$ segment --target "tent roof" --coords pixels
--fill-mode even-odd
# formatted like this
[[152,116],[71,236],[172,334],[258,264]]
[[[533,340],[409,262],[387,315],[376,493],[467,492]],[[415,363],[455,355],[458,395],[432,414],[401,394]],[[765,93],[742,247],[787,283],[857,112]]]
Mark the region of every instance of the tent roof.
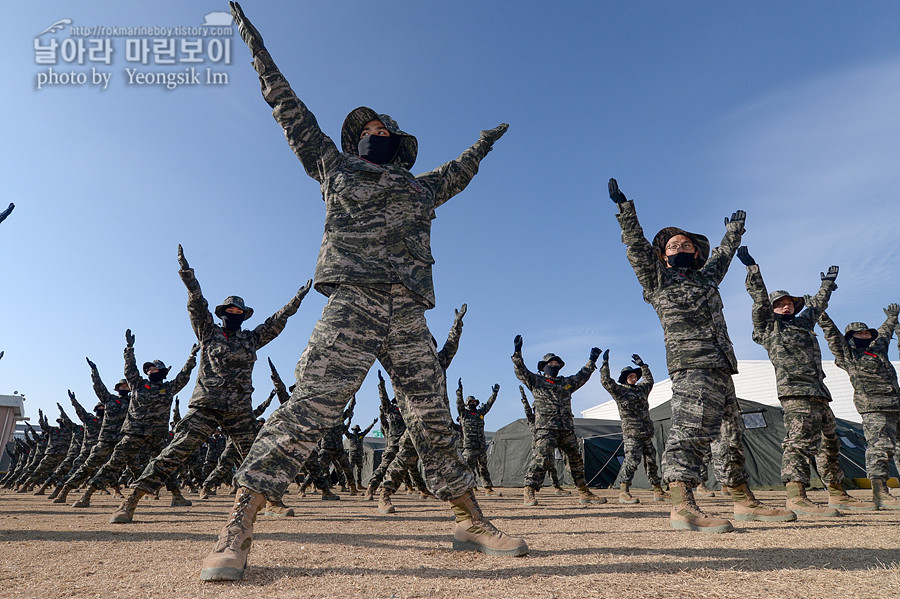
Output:
[[[737,397],[772,406],[780,405],[777,395],[774,368],[769,360],[742,360],[737,363],[739,372],[733,378]],[[837,418],[859,423],[862,419],[855,408],[852,398],[853,392],[849,377],[846,372],[836,367],[834,361],[823,361],[823,368],[826,378],[826,383],[832,395],[831,408]],[[610,400],[581,412],[584,418],[611,420],[620,420],[615,402]],[[671,378],[656,383],[649,397],[649,404],[651,409],[671,400]],[[900,361],[893,361],[893,365],[900,371]]]

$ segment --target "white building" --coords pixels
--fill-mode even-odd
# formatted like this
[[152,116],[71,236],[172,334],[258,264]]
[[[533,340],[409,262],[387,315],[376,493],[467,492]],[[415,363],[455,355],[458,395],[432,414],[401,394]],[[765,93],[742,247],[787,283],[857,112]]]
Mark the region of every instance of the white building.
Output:
[[[733,378],[737,397],[768,405],[779,405],[776,389],[774,368],[769,360],[738,360],[738,372]],[[832,395],[831,408],[837,418],[859,423],[862,419],[855,408],[852,398],[853,392],[849,377],[846,372],[836,367],[834,361],[823,361],[823,368],[826,378],[825,382]],[[619,420],[619,414],[614,401],[610,400],[581,412],[582,418],[589,418],[611,420]],[[670,400],[672,384],[670,378],[656,382],[649,396],[649,404],[651,409]],[[900,371],[900,361],[891,362]]]

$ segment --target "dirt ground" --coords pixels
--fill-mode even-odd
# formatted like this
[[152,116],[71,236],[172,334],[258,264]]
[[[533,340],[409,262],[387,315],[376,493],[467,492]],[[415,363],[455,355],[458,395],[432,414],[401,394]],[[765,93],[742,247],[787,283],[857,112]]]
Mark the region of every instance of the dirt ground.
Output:
[[[670,530],[665,505],[651,501],[649,492],[639,490],[640,506],[621,506],[610,489],[598,491],[612,500],[607,505],[581,506],[571,497],[557,497],[546,489],[539,493],[539,507],[524,507],[519,489],[502,489],[503,497],[479,497],[485,512],[504,532],[527,538],[531,552],[522,558],[500,558],[450,550],[451,514],[444,503],[401,493],[395,496],[396,515],[379,515],[375,503],[344,495],[340,501],[323,502],[316,495],[301,499],[295,492],[284,498],[300,515],[287,519],[259,517],[249,567],[243,583],[201,583],[197,564],[211,549],[232,503],[228,494],[201,501],[192,493],[193,508],[170,508],[167,492],[160,500],[143,499],[132,524],[108,524],[108,518],[120,502],[108,495],[94,496],[91,508],[79,510],[28,494],[0,493],[0,598],[115,598],[286,597],[457,598],[461,596],[535,599],[601,597],[716,597],[894,598],[900,595],[900,510],[847,514],[840,518],[806,519],[787,524],[735,522],[736,533],[713,535]],[[731,512],[728,498],[701,499],[705,511],[726,516]],[[783,502],[783,494],[761,491],[760,498]],[[812,499],[825,502],[825,493],[813,492]]]

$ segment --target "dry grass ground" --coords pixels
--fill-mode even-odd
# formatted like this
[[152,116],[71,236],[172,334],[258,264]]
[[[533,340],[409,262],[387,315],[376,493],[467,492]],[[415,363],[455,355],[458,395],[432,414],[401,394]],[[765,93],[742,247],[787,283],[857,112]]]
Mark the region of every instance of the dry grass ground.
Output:
[[[503,531],[526,537],[532,552],[524,558],[498,558],[450,550],[450,513],[445,504],[399,493],[396,497],[397,514],[380,516],[374,503],[345,495],[340,502],[324,502],[315,497],[285,496],[300,515],[289,519],[259,518],[249,569],[243,583],[200,583],[197,563],[208,553],[229,510],[232,498],[224,494],[202,502],[192,495],[193,508],[168,508],[168,494],[158,501],[143,499],[132,524],[112,525],[107,520],[119,503],[110,496],[95,496],[92,508],[79,510],[38,497],[1,492],[0,497],[0,598],[93,598],[306,597],[438,598],[481,597],[543,599],[597,597],[716,597],[893,598],[900,594],[900,511],[850,514],[830,519],[804,519],[791,524],[737,523],[737,532],[717,536],[669,530],[666,505],[650,501],[649,492],[637,491],[643,502],[637,506],[580,506],[572,497],[555,497],[547,489],[539,494],[540,507],[523,507],[520,489],[503,489],[503,498],[480,498],[484,510]],[[710,512],[727,516],[730,501],[718,497],[700,502]],[[784,501],[781,493],[759,493],[773,502]],[[825,501],[824,493],[811,493],[814,500]],[[613,491],[599,491],[614,501]]]

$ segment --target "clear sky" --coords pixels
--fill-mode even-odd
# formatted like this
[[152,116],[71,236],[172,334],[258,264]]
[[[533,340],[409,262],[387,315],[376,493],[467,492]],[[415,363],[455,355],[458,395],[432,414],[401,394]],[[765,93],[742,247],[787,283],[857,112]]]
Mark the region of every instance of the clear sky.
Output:
[[[840,327],[853,319],[880,325],[885,304],[900,300],[900,203],[900,3],[878,2],[412,2],[311,1],[274,3],[249,0],[242,4],[281,69],[326,132],[337,140],[344,115],[359,104],[390,114],[420,142],[415,173],[433,169],[473,143],[482,129],[511,124],[468,188],[438,210],[432,233],[437,307],[427,315],[435,337],[443,341],[459,304],[469,304],[460,350],[449,371],[451,391],[461,376],[468,392],[486,400],[493,382],[501,385],[500,399],[485,422],[492,431],[523,415],[511,363],[512,337],[521,332],[530,368],[549,350],[561,354],[571,375],[587,360],[591,346],[611,349],[614,372],[639,352],[660,380],[666,378],[661,329],[626,260],[606,181],[613,176],[636,206],[648,237],[667,224],[702,233],[717,244],[724,232],[723,219],[738,208],[748,211],[746,241],[770,288],[815,294],[820,271],[835,263],[842,267],[830,312]],[[209,12],[228,10],[224,2],[40,2],[19,3],[6,17],[0,73],[1,208],[13,200],[18,208],[0,227],[0,282],[0,393],[24,392],[29,416],[66,400],[67,387],[93,406],[86,356],[93,358],[110,387],[121,377],[125,328],[135,331],[138,362],[159,358],[180,369],[194,340],[185,307],[186,292],[177,274],[176,247],[180,242],[212,306],[231,293],[241,295],[256,311],[253,326],[282,306],[313,273],[323,227],[324,207],[317,184],[305,174],[262,98],[247,48],[235,33],[231,39],[231,64],[203,62],[196,69],[227,73],[225,85],[184,85],[172,90],[129,82],[129,73],[183,72],[193,64],[143,65],[128,60],[126,44],[140,49],[140,36],[86,36],[113,44],[111,62],[37,64],[35,45],[78,49],[69,29],[40,33],[62,18],[77,27],[198,27]],[[264,358],[271,357],[287,380],[326,301],[313,291],[281,336],[260,352],[255,404],[271,390]],[[739,359],[764,359],[765,351],[750,340],[750,299],[744,289],[744,268],[736,259],[721,288],[730,332]],[[111,73],[106,90],[93,85],[36,85],[51,66],[58,73]],[[378,413],[374,367],[359,394],[356,422],[364,426]],[[596,377],[573,398],[574,413],[609,399]],[[177,44],[192,35],[161,35]]]

